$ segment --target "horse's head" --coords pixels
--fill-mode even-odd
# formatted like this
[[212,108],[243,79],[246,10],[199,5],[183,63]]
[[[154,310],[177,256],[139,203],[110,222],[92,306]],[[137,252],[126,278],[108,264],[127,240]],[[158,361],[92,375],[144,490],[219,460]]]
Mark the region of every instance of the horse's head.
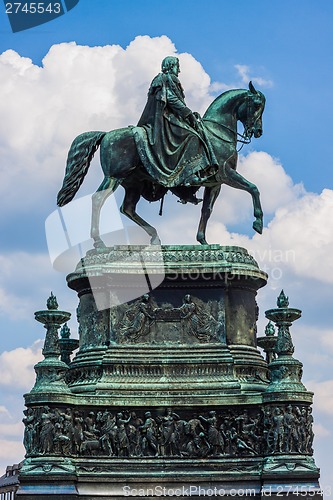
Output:
[[262,115],[264,110],[265,104],[265,96],[261,92],[256,90],[251,81],[249,84],[249,91],[246,91],[246,95],[245,99],[239,107],[238,110],[237,117],[242,123],[244,127],[244,134],[247,138],[251,138],[253,135],[256,139],[261,136],[263,132],[262,123]]

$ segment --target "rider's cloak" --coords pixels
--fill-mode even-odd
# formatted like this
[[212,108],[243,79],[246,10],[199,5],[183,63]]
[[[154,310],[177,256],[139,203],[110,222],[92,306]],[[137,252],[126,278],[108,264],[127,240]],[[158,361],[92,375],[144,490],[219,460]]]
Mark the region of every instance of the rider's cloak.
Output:
[[186,119],[192,112],[186,105],[184,92],[179,80],[175,75],[161,73],[153,80],[148,93],[148,100],[137,126],[133,128],[134,136],[140,158],[147,172],[161,184],[168,187],[193,184],[193,176],[196,172],[218,164],[202,125],[196,130],[187,123]]

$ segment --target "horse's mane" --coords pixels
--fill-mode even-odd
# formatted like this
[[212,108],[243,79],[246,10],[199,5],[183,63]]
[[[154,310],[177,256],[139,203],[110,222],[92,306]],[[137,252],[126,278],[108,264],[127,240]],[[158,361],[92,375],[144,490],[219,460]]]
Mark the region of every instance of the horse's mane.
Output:
[[205,113],[203,117],[203,118],[207,118],[208,117],[210,113],[215,112],[215,110],[218,106],[220,110],[220,108],[228,105],[230,101],[234,99],[236,97],[248,92],[248,90],[244,89],[232,89],[224,92],[215,98],[214,101],[210,104]]

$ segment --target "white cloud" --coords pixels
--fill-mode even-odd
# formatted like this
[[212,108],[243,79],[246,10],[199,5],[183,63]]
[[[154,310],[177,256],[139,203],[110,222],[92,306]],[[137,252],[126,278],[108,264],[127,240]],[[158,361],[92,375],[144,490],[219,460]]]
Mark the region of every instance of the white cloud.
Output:
[[[1,95],[0,110],[2,118],[0,125],[0,149],[2,160],[2,168],[0,176],[0,192],[5,208],[13,212],[38,207],[41,199],[54,206],[56,194],[61,185],[68,149],[75,136],[86,130],[109,130],[137,123],[146,101],[147,92],[152,79],[160,70],[162,58],[176,53],[176,48],[169,38],[165,36],[154,38],[139,36],[125,49],[117,45],[98,47],[78,46],[74,42],[53,45],[44,59],[42,68],[34,65],[30,59],[22,57],[13,50],[6,51],[0,57],[0,89]],[[181,76],[186,92],[187,102],[193,109],[202,112],[212,100],[209,77],[200,64],[189,53],[179,54],[181,66]]]
[[243,83],[246,85],[251,81],[255,84],[268,88],[273,86],[273,81],[268,79],[265,79],[259,76],[254,76],[253,77],[251,68],[247,65],[236,64],[235,67],[237,70],[241,78]]
[[24,426],[22,422],[16,422],[18,423],[4,424],[0,424],[0,439],[3,438],[13,437],[22,438],[24,429]]
[[[237,190],[224,185],[214,207],[213,214],[208,224],[209,241],[213,243],[230,244],[239,244],[247,247],[263,260],[267,260],[273,257],[278,259],[278,251],[281,260],[293,250],[298,260],[290,265],[295,264],[295,268],[301,263],[300,273],[306,272],[309,276],[318,278],[329,279],[325,271],[320,275],[314,265],[318,256],[318,262],[323,263],[323,256],[326,264],[331,265],[330,251],[333,235],[333,219],[330,214],[332,213],[333,191],[325,189],[320,195],[306,192],[302,184],[294,184],[291,178],[286,173],[280,162],[265,152],[252,152],[245,156],[241,156],[239,160],[238,171],[247,179],[257,185],[260,191],[264,217],[271,219],[262,236],[253,232],[251,237],[229,232],[226,228],[226,224],[238,224],[247,220],[249,234],[251,230],[251,224],[253,210],[251,196],[244,191]],[[178,239],[183,238],[183,243],[193,243],[201,206],[195,207],[189,205],[181,208],[175,204],[176,198],[171,196],[168,201],[170,206],[166,206],[162,227],[162,231]],[[175,205],[177,207],[177,218],[170,223],[167,218]],[[180,228],[182,224],[185,232],[174,231],[174,223]],[[312,266],[306,270],[309,260],[310,259]],[[155,214],[151,209],[151,218]],[[167,225],[173,226],[168,230]]]
[[[274,158],[265,152],[258,152],[254,151],[245,156],[240,156],[237,169],[247,180],[257,185],[261,194],[261,201],[264,213],[264,218],[272,217],[281,206],[288,206],[303,197],[306,193],[302,184],[294,184],[291,177],[287,175],[279,160]],[[226,225],[242,223],[246,220],[250,231],[253,209],[252,200],[249,193],[222,184],[221,192],[214,206],[213,214],[208,223],[209,242],[225,244],[237,244],[236,239],[245,246],[250,238],[227,232]],[[189,243],[193,244],[200,216],[201,205],[195,206],[189,204],[180,206],[175,196],[169,195],[165,200],[164,216],[162,220],[154,215],[159,211],[150,209],[148,217],[150,221],[157,222],[160,228],[160,232],[163,236],[163,242],[173,244],[177,239],[177,243]],[[262,237],[258,235],[258,246]],[[197,196],[202,198],[203,192]],[[144,204],[140,210],[145,209]]]
[[29,390],[33,387],[35,380],[35,373],[33,368],[36,363],[43,359],[41,353],[42,341],[38,339],[31,347],[25,348],[20,347],[10,351],[3,352],[0,356],[0,370],[1,374],[0,382],[0,386],[14,387],[23,390]]
[[[0,188],[7,185],[4,195],[17,200],[18,210],[30,203],[39,206],[41,198],[55,196],[61,182],[65,158],[69,143],[80,131],[92,129],[109,129],[136,122],[143,108],[150,81],[159,70],[161,60],[167,55],[176,54],[175,45],[165,36],[154,38],[139,36],[125,49],[119,46],[90,47],[67,43],[53,46],[43,60],[43,67],[34,66],[29,59],[21,57],[13,51],[7,51],[0,58],[0,88],[4,97],[0,104],[4,118],[0,127],[0,146],[8,160],[6,173],[6,162]],[[250,229],[251,200],[249,194],[223,186],[208,228],[208,241],[226,244],[240,244],[250,249],[269,270],[272,266],[272,261],[280,255],[285,270],[295,275],[331,282],[333,274],[329,250],[332,242],[332,191],[326,190],[320,195],[306,193],[301,185],[294,185],[278,160],[263,152],[253,152],[239,159],[238,171],[259,186],[265,215],[273,217],[263,235],[250,237],[228,232],[224,224],[246,223]],[[165,214],[177,214],[171,225],[166,215],[159,222],[164,243],[193,243],[200,214],[199,207],[177,205],[175,197],[170,196],[172,202],[166,204]],[[209,77],[200,64],[188,53],[179,54],[181,65],[181,77],[190,107],[202,111],[211,100],[216,84],[211,84]],[[4,276],[0,282],[0,306],[12,316],[31,314],[32,302],[17,300],[17,293],[6,275],[8,262],[4,262]],[[32,183],[36,183],[32,197],[23,196],[21,191],[10,192],[7,187],[12,183],[11,174],[21,181],[14,186],[29,191]],[[35,275],[41,269],[39,256],[33,263],[33,257],[26,259],[25,276],[33,267]],[[238,65],[238,70],[244,81],[249,79],[251,71],[248,66]],[[47,269],[42,265],[41,277]],[[154,219],[151,209],[148,219]]]
[[332,436],[332,434],[331,430],[327,429],[326,427],[319,423],[314,423],[313,427],[314,433],[316,438],[324,438],[324,439],[330,436]]
[[333,329],[327,329],[329,330],[324,330],[324,331],[321,336],[321,342],[323,346],[328,354],[333,354]]
[[257,185],[261,194],[261,201],[264,213],[266,215],[275,213],[277,209],[293,202],[305,194],[305,190],[302,184],[294,184],[290,176],[285,171],[279,160],[274,158],[266,152],[258,152],[254,151],[245,156],[240,156],[237,170],[245,177],[252,182]]
[[5,406],[1,405],[0,406],[0,415],[1,417],[5,416],[9,416],[10,415],[8,410]]
[[[0,477],[5,470],[7,465],[11,465],[15,463],[19,463],[23,458],[25,453],[23,443],[24,425],[19,414],[19,421],[14,420],[6,408],[5,414],[1,414],[1,408],[0,411],[0,416],[1,420],[0,427]],[[6,420],[3,424],[2,420]]]
[[14,294],[4,288],[0,288],[0,316],[7,315],[13,319],[16,318],[23,317],[28,313],[27,309],[29,305],[29,300],[25,303],[20,302]]
[[19,463],[24,458],[25,452],[24,447],[22,442],[13,440],[0,439],[0,466],[4,471],[7,465],[11,465],[15,463]]
[[[332,282],[333,278],[331,250],[333,241],[332,214],[332,204],[333,191],[326,190],[320,195],[307,193],[290,183],[283,171],[278,176],[278,169],[274,170],[275,163],[269,158],[268,164],[275,179],[274,184],[261,185],[261,189],[268,190],[267,197],[274,189],[280,193],[280,184],[285,186],[285,206],[277,209],[263,235],[254,235],[250,237],[245,234],[229,232],[224,221],[226,206],[234,215],[234,222],[239,222],[244,217],[244,231],[251,232],[252,218],[243,212],[242,197],[246,197],[246,193],[241,193],[240,199],[225,198],[221,192],[221,199],[217,200],[213,215],[208,224],[207,238],[209,243],[218,243],[222,245],[233,245],[245,247],[252,253],[262,269],[268,273],[269,277],[268,285],[259,291],[258,297],[261,313],[257,331],[264,333],[264,327],[267,321],[264,317],[264,311],[276,305],[276,299],[282,287],[290,297],[291,307],[297,307],[303,310],[303,317],[293,328],[297,348],[296,357],[305,363],[304,370],[306,378],[310,378],[313,370],[320,370],[322,380],[329,376],[330,366],[330,353],[332,349],[331,306],[333,298]],[[199,207],[187,206],[176,207],[175,198],[171,197],[165,205],[166,220],[161,223],[157,215],[148,219],[157,227],[164,244],[193,244],[200,216]],[[272,209],[278,205],[278,196],[275,200],[272,192]]]
[[[59,307],[74,312],[77,305],[77,300],[75,294],[64,286],[65,275],[54,271],[52,267],[48,254],[42,253],[30,254],[26,252],[12,252],[14,253],[0,254],[0,319],[12,320],[17,323],[18,321],[27,320],[32,324],[34,323],[33,316],[34,311],[46,308],[46,301],[52,290],[58,298]],[[42,327],[36,325],[36,332],[39,332],[34,337],[38,336],[43,332]],[[22,336],[23,332],[16,328],[15,335],[18,338]]]
[[[108,130],[136,123],[144,107],[149,84],[160,68],[161,60],[167,55],[177,54],[176,48],[168,37],[139,36],[125,49],[119,46],[90,47],[67,43],[54,45],[44,59],[42,68],[11,50],[0,55],[0,88],[1,94],[0,151],[2,162],[0,177],[0,192],[3,208],[9,214],[47,206],[54,210],[56,194],[62,181],[67,151],[74,136],[86,130]],[[301,185],[295,185],[278,160],[263,152],[253,152],[239,159],[238,171],[260,188],[264,213],[272,218],[263,235],[246,236],[229,231],[231,224],[246,223],[250,233],[251,198],[248,194],[223,186],[208,228],[208,238],[211,243],[242,245],[252,251],[262,267],[270,271],[278,266],[283,272],[283,278],[276,282],[272,276],[268,286],[260,291],[259,300],[262,310],[275,305],[276,289],[287,285],[298,291],[291,304],[301,308],[306,292],[320,298],[328,312],[331,308],[332,294],[322,292],[324,284],[331,284],[333,279],[331,252],[333,235],[333,191],[325,190],[320,195],[306,192]],[[2,313],[11,319],[25,319],[32,316],[34,309],[45,307],[45,301],[52,288],[55,293],[54,274],[63,290],[64,278],[52,272],[47,255],[16,254],[0,255],[0,306]],[[159,227],[164,243],[194,243],[201,207],[180,206],[171,194],[166,200],[163,220],[157,216],[159,206],[150,205],[148,219]],[[36,377],[32,366],[41,359],[40,342],[30,347],[13,349],[0,354],[1,385],[4,390],[30,390]],[[198,61],[188,53],[179,54],[181,66],[180,78],[185,89],[187,104],[202,114],[216,93],[230,87],[220,82],[212,82]],[[296,329],[297,356],[303,362],[305,331],[308,356],[305,372],[309,379],[310,370],[329,364],[332,347],[332,329],[320,326],[311,332],[304,317],[299,336]],[[22,424],[13,422],[5,406],[0,406],[0,414],[7,418],[0,426],[4,439],[0,441],[0,457],[8,463],[20,460],[24,454],[22,442],[8,440],[5,436],[19,436]],[[333,415],[333,382],[327,374],[321,374],[321,381],[311,375],[312,380],[306,382],[307,387],[315,392],[315,405],[322,414]],[[273,82],[255,75],[249,66],[237,65],[239,76],[246,87],[250,79],[259,87],[271,87]],[[65,304],[58,295],[59,304],[67,310],[78,301],[73,291],[67,291]],[[92,190],[99,184],[95,179],[101,173],[97,157],[92,167]],[[319,436],[328,436],[327,427],[316,422],[316,431]],[[147,210],[142,203],[139,212]],[[37,329],[38,337],[43,330]]]
[[[262,160],[262,164],[257,162],[258,168],[252,170],[251,181],[257,182],[263,195],[263,208],[267,207],[266,213],[275,212],[272,219],[264,230],[262,235],[255,234],[251,237],[234,233],[229,233],[224,224],[233,218],[232,222],[239,222],[249,217],[250,205],[245,210],[244,203],[244,197],[249,196],[243,193],[237,195],[237,205],[233,193],[228,196],[225,204],[222,198],[219,206],[218,202],[212,218],[208,225],[208,238],[210,242],[243,246],[250,250],[261,263],[271,266],[271,258],[280,259],[285,264],[285,268],[301,278],[310,278],[327,283],[333,283],[333,260],[331,256],[331,251],[333,244],[333,190],[324,189],[321,194],[307,193],[301,185],[293,185],[290,179],[279,165],[265,153],[252,153],[245,161],[252,161],[256,157]],[[260,169],[265,169],[265,162],[263,156],[266,156],[266,167],[273,175],[274,182],[270,183],[268,178],[260,177]],[[248,226],[250,230],[251,223],[249,218]]]
[[[210,93],[212,90],[210,77],[204,70],[201,64],[195,60],[193,56],[187,53],[179,55],[181,72],[179,77],[186,92],[186,99],[189,106],[194,110],[198,111],[203,114],[212,101],[212,96]],[[215,90],[216,85],[215,83],[214,90]]]
[[[304,362],[304,378],[306,379],[311,377],[312,370],[316,373],[317,381],[322,380],[326,378],[330,378],[332,374],[331,365],[331,359],[333,351],[333,344],[328,342],[327,343],[329,336],[333,334],[332,330],[318,325],[309,325],[305,322],[310,319],[306,317],[298,321],[292,328],[292,333],[294,342],[297,347],[295,355]],[[289,306],[298,305],[294,303],[303,299],[295,296]],[[307,309],[302,312],[307,314]],[[330,301],[330,297],[326,298]],[[321,370],[317,370],[319,366]],[[303,280],[303,287],[305,283]]]
[[316,380],[312,380],[307,382],[307,388],[313,392],[314,392],[314,402],[317,409],[319,411],[333,416],[333,380],[327,380],[319,382],[315,381]]
[[329,283],[333,283],[333,260],[331,256],[331,250],[333,243],[333,191],[325,188],[320,195],[309,193],[277,210],[275,216],[261,238],[252,238],[253,248],[274,248],[286,252],[292,248],[295,258],[287,260],[286,264],[297,276],[310,278]]
[[[249,181],[257,185],[260,192],[261,202],[264,214],[264,218],[275,214],[276,210],[282,206],[288,205],[301,197],[306,193],[302,184],[294,184],[290,176],[288,176],[279,160],[274,158],[267,153],[254,151],[246,155],[240,155],[238,162],[237,171]],[[252,216],[253,210],[252,200],[250,194],[245,191],[232,188],[222,184],[221,192],[214,208],[214,218],[225,224],[238,223],[248,219]]]

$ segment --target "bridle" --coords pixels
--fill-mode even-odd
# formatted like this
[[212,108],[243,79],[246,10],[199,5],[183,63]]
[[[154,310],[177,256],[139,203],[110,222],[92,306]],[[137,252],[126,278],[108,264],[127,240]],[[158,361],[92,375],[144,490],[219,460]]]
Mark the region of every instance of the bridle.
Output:
[[[205,117],[202,121],[207,122],[215,123],[215,124],[228,130],[234,134],[235,136],[240,137],[240,139],[236,138],[237,142],[239,142],[244,144],[248,144],[250,143],[252,139],[247,136],[236,131],[226,125],[223,124],[211,119],[207,119]],[[211,131],[210,132],[210,133],[221,140],[228,143],[233,143],[234,141],[233,140],[229,140]]]
[[245,144],[250,144],[252,139],[232,129],[226,125],[220,123],[214,120],[210,119],[204,119],[203,121],[211,122],[217,125],[226,129],[231,132],[235,135],[235,140],[229,140],[224,137],[217,134],[214,131],[210,130],[209,132],[218,139],[231,144],[234,144],[236,139],[236,143],[240,143],[242,144],[238,150],[237,148],[237,153],[239,153],[242,149]]
[[[240,133],[221,123],[209,118],[205,118],[201,120],[205,122],[210,122],[222,127],[231,132],[235,135],[235,139],[237,143],[242,143],[242,146],[237,151],[239,152],[243,148],[244,144],[250,144],[253,138],[248,136],[244,134],[240,134]],[[252,95],[254,94],[248,92],[246,98],[246,106],[247,110],[246,113],[245,130],[249,129],[248,122],[248,118],[250,114],[250,107],[252,100]],[[235,142],[234,140],[229,140],[222,136],[221,136],[210,130],[210,133],[219,139],[223,141],[231,144]]]

